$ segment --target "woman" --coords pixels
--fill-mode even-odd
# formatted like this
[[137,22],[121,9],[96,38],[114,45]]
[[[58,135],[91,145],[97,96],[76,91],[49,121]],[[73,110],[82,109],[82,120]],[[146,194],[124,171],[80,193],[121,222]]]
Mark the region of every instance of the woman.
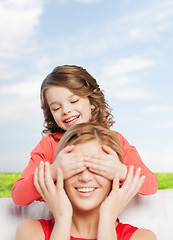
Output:
[[[102,176],[97,174],[87,167],[82,171],[70,177],[64,181],[62,169],[58,168],[57,173],[57,178],[56,187],[51,177],[50,164],[41,162],[39,168],[35,171],[34,178],[34,183],[37,190],[48,206],[54,217],[48,220],[25,220],[19,227],[17,233],[17,240],[34,240],[39,239],[52,240],[56,239],[61,240],[78,240],[82,239],[113,240],[156,240],[154,233],[149,230],[143,229],[139,229],[128,224],[123,224],[118,220],[118,216],[127,204],[140,189],[145,179],[140,173],[140,168],[134,173],[133,166],[131,166],[126,180],[121,188],[119,186],[119,177],[117,174],[112,181]],[[71,145],[74,147],[73,151],[77,154],[93,154],[97,153],[98,156],[108,154],[105,150],[105,145],[110,147],[112,151],[116,154],[120,161],[123,162],[121,148],[114,133],[107,128],[93,123],[82,123],[71,127],[63,136],[58,146],[57,154],[66,147]]]

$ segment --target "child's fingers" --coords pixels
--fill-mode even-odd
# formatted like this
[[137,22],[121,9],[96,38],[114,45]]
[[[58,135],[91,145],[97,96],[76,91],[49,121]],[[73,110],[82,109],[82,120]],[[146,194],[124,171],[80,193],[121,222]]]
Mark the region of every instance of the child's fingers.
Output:
[[68,178],[72,176],[77,174],[86,170],[86,167],[84,166],[79,166],[79,167],[71,169],[71,171],[69,173]]
[[70,145],[68,146],[66,146],[62,151],[61,149],[60,153],[69,153],[73,151],[74,147],[74,145]]
[[110,147],[106,145],[102,145],[102,148],[105,153],[113,155],[117,155],[117,157],[118,157],[117,153]]

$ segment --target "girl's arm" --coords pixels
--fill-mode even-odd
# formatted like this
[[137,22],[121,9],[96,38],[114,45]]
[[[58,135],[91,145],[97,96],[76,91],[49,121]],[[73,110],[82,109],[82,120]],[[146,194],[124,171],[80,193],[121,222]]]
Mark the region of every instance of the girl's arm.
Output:
[[47,161],[51,163],[52,163],[54,159],[54,155],[58,144],[51,136],[45,136],[47,137],[43,137],[39,143],[31,153],[31,157],[29,162],[27,166],[23,172],[21,176],[14,184],[11,193],[13,200],[16,205],[27,205],[31,203],[35,200],[40,200],[41,202],[42,198],[36,189],[35,190],[33,178],[35,170],[39,165],[41,160],[42,161]]
[[[41,141],[31,153],[31,158],[28,165],[23,172],[21,177],[15,182],[11,192],[13,200],[16,205],[27,205],[31,203],[35,200],[39,201],[43,200],[42,198],[34,186],[33,179],[34,174],[35,170],[39,165],[41,161],[45,162],[49,162],[51,165],[51,175],[54,181],[56,181],[56,171],[59,166],[63,172],[64,179],[68,178],[73,175],[81,171],[85,170],[84,161],[84,156],[77,153],[73,153],[73,146],[68,146],[61,151],[58,155],[54,162],[55,153],[57,148],[58,142],[55,141],[52,136],[48,135],[50,136],[43,137]],[[69,166],[69,158],[71,163]]]
[[[157,192],[158,186],[158,181],[156,175],[148,169],[144,163],[142,161],[140,156],[135,147],[130,145],[128,142],[120,133],[116,132],[115,132],[118,138],[122,149],[124,160],[124,164],[126,165],[127,169],[127,174],[131,165],[135,166],[134,167],[135,172],[137,168],[141,168],[141,175],[145,175],[145,181],[140,190],[139,191],[140,194],[145,195],[155,194]],[[120,183],[123,184],[124,180]]]

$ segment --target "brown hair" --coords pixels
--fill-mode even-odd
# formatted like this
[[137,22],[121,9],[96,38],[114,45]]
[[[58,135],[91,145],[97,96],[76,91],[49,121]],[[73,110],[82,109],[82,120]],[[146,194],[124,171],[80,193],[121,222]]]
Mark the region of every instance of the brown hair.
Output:
[[97,123],[81,123],[73,126],[63,135],[58,145],[57,150],[55,155],[57,156],[58,153],[67,146],[70,145],[75,145],[87,142],[93,140],[97,140],[102,144],[106,145],[113,149],[117,154],[121,162],[123,162],[123,158],[122,151],[120,146],[119,141],[115,133],[108,128],[104,126],[96,124]]
[[57,86],[64,87],[70,90],[72,93],[81,97],[88,97],[90,104],[96,106],[92,111],[92,117],[90,122],[96,122],[105,126],[110,127],[114,124],[113,115],[111,114],[111,110],[109,106],[106,102],[103,92],[101,91],[97,82],[86,70],[81,67],[73,65],[65,65],[63,66],[59,66],[53,69],[53,71],[46,77],[41,86],[40,99],[41,97],[41,107],[43,110],[44,117],[45,119],[44,124],[45,130],[44,128],[43,133],[47,133],[52,135],[56,140],[55,135],[58,133],[65,131],[59,127],[56,123],[52,115],[48,104],[45,95],[46,90],[51,86]]

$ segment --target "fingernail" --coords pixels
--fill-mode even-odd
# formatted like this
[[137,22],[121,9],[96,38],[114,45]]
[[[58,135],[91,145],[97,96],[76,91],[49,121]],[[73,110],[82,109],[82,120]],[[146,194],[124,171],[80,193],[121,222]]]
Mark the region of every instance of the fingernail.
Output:
[[36,168],[35,171],[38,171],[38,168]]
[[147,177],[144,175],[140,178],[145,179]]
[[141,168],[136,169],[139,171],[137,172],[141,172]]
[[132,171],[134,170],[134,166],[132,165],[130,168],[131,172]]
[[40,164],[43,164],[43,161],[40,161]]

